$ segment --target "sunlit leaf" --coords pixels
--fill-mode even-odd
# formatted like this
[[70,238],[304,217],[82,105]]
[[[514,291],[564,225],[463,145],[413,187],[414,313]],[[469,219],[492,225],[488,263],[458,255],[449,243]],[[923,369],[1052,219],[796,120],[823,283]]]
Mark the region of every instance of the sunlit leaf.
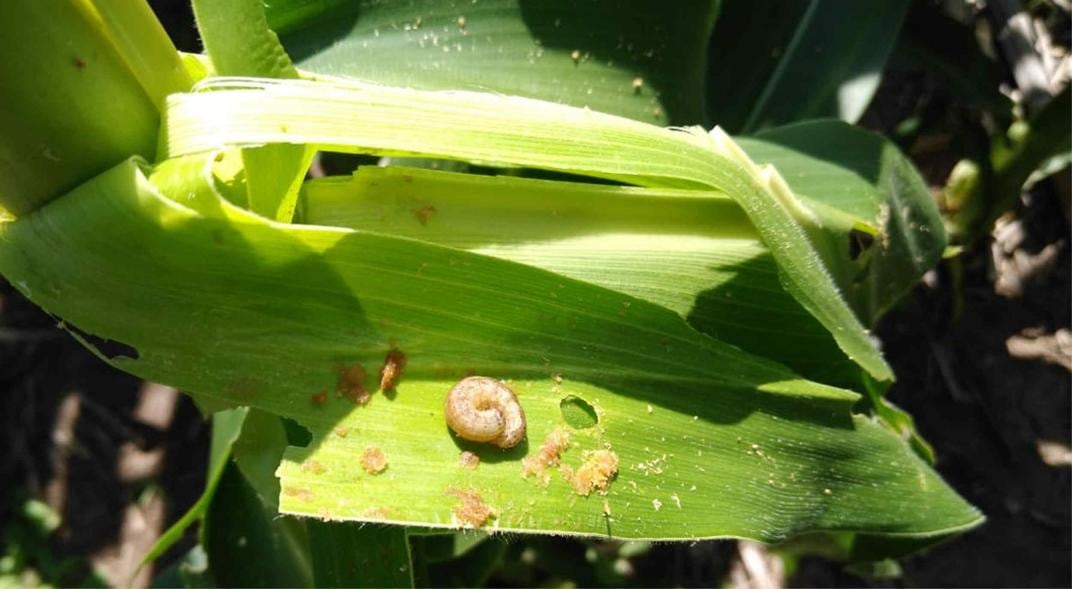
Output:
[[[556,170],[650,186],[701,188],[725,192],[744,210],[777,260],[780,277],[786,290],[832,333],[846,354],[879,380],[890,380],[893,375],[844,299],[811,239],[822,230],[823,220],[798,199],[773,166],[757,166],[729,137],[716,128],[709,135],[696,129],[668,130],[604,114],[527,99],[465,92],[427,92],[354,83],[247,80],[221,80],[209,86],[218,90],[172,96],[169,107],[166,144],[171,157],[210,151],[223,147],[268,143],[309,143],[329,150],[400,155],[418,155]],[[408,121],[423,120],[415,126]]]

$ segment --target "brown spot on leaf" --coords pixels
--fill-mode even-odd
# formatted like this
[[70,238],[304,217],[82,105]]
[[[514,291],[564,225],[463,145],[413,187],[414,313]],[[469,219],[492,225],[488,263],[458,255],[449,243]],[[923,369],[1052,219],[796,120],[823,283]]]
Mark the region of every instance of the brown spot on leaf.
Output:
[[445,493],[456,497],[459,501],[458,505],[454,507],[453,512],[457,519],[464,525],[475,527],[482,527],[494,514],[494,510],[485,503],[480,493],[474,489],[465,490],[457,489],[448,489]]
[[311,501],[315,495],[308,489],[299,487],[284,487],[282,491],[284,495],[297,498],[303,501]]
[[474,470],[479,466],[480,458],[475,453],[468,451],[463,451],[459,456],[459,462],[460,466],[467,469]]
[[422,226],[426,226],[431,217],[437,213],[437,209],[433,206],[425,206],[413,212]]
[[306,459],[301,465],[301,470],[304,472],[308,472],[314,474],[322,474],[325,470],[324,466],[315,459]]
[[327,390],[322,390],[317,393],[311,396],[310,400],[312,404],[317,406],[324,405],[328,400]]
[[373,446],[368,446],[363,452],[361,458],[361,464],[364,470],[370,474],[378,474],[386,470],[388,463],[387,459],[384,453],[380,448]]
[[382,507],[370,506],[359,514],[361,517],[369,519],[388,519],[390,516],[390,510]]

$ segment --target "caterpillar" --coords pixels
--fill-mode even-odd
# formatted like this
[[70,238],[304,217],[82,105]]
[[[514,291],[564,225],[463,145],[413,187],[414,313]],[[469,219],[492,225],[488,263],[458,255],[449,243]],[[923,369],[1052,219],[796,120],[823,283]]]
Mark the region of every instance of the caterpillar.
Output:
[[526,422],[523,410],[515,394],[505,383],[489,377],[473,376],[459,381],[447,395],[445,406],[445,415],[448,426],[461,438],[469,441],[490,443],[504,449],[514,447],[524,438],[526,430]]

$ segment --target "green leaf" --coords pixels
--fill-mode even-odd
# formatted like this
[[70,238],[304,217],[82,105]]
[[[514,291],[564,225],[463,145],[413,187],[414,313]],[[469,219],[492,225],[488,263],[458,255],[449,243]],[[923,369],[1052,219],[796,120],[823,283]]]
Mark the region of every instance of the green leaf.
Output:
[[[773,541],[807,530],[857,530],[908,537],[941,535],[979,524],[980,518],[896,437],[869,419],[850,414],[855,394],[800,379],[778,365],[749,355],[690,329],[678,315],[647,302],[528,266],[398,237],[326,227],[274,224],[219,202],[219,216],[202,215],[160,195],[130,161],[29,216],[0,225],[0,271],[34,301],[85,330],[132,346],[138,358],[113,357],[115,366],[205,397],[250,405],[298,420],[313,434],[310,446],[289,448],[280,470],[283,513],[457,528],[458,495],[477,493],[496,514],[483,523],[490,529],[662,539],[737,536]],[[444,394],[460,377],[473,372],[509,380],[527,414],[528,441],[507,452],[460,443],[445,428],[442,411]],[[547,487],[521,476],[520,457],[532,454],[553,429],[564,426],[559,403],[566,394],[581,397],[597,409],[598,426],[573,432],[573,446],[561,456],[564,463],[577,469],[586,450],[609,449],[619,457],[619,472],[605,495],[580,496],[555,472]],[[404,351],[409,361],[393,396],[376,394],[367,407],[332,394],[321,404],[320,392],[335,390],[340,366],[363,365],[373,375],[392,347]],[[360,454],[371,445],[385,452],[387,470],[374,476],[360,468]],[[456,465],[463,447],[482,457],[475,471]]]
[[166,96],[172,93],[188,91],[192,84],[192,80],[178,52],[147,2],[143,0],[89,0],[97,15],[104,23],[104,30],[109,36],[110,41],[143,88],[146,94],[158,109],[163,107]]
[[267,4],[269,22],[299,66],[311,72],[346,76],[386,84],[431,90],[454,89],[478,90],[543,99],[661,124],[695,124],[703,121],[703,85],[706,69],[705,50],[717,7],[716,0],[694,0],[679,9],[669,10],[660,0],[588,0],[584,2],[505,0],[378,0],[310,2],[303,0],[277,0]]
[[940,260],[946,244],[944,224],[930,191],[909,160],[891,142],[878,135],[835,120],[805,122],[766,131],[753,138],[742,138],[738,141],[755,161],[774,164],[795,193],[807,202],[818,203],[817,212],[821,217],[829,208],[846,215],[848,221],[840,224],[828,217],[819,248],[842,293],[867,325],[872,325],[878,317],[918,282],[920,278]]
[[397,167],[360,167],[353,177],[316,179],[305,184],[302,195],[303,223],[343,227],[412,238],[532,265],[655,303],[678,313],[695,329],[759,355],[777,360],[806,376],[826,382],[859,382],[859,369],[847,359],[829,333],[779,285],[775,261],[742,211],[730,198],[711,192],[610,186],[449,173]]
[[142,559],[139,569],[163,555],[168,549],[181,539],[187,528],[203,518],[211,505],[214,494],[228,464],[232,447],[241,432],[243,424],[249,411],[247,406],[215,412],[212,417],[212,432],[205,488],[193,506],[177,521],[161,535]]
[[[266,20],[264,4],[261,0],[192,0],[199,31],[207,53],[218,75],[253,76],[280,78],[298,78],[298,73]],[[303,146],[284,145],[244,148],[242,154],[248,209],[273,220],[289,222],[293,216],[300,184],[315,152]]]
[[367,525],[348,522],[332,522],[308,521],[311,551],[315,572],[315,586],[320,587],[410,587],[414,585],[410,549],[404,528],[399,526]]
[[745,211],[774,255],[784,288],[830,331],[846,354],[879,380],[892,380],[892,373],[842,296],[809,235],[821,229],[821,218],[796,197],[773,166],[758,166],[718,127],[708,134],[696,129],[664,129],[600,113],[521,98],[464,92],[429,92],[356,83],[252,80],[219,80],[204,87],[213,91],[173,96],[169,102],[167,142],[169,157],[208,152],[226,146],[272,143],[305,143],[333,151],[426,156],[547,169],[650,186],[712,189],[726,193]]
[[[430,563],[428,567],[428,578],[432,581],[428,585],[451,587],[478,587],[485,586],[487,580],[501,562],[508,548],[507,542],[500,538],[487,538],[466,548],[469,548],[454,559]],[[473,537],[470,535],[456,534],[455,537]]]
[[879,83],[885,62],[895,43],[909,4],[909,0],[874,0],[867,2],[829,2],[821,0],[788,3],[780,0],[724,0],[712,37],[707,94],[709,117],[731,133],[752,133],[758,130],[810,118],[836,116],[853,123],[862,115]]
[[274,508],[266,508],[258,493],[232,461],[225,470],[205,518],[202,536],[212,577],[219,586],[232,587],[312,587],[313,581],[305,535],[305,522],[292,518],[280,518]]
[[6,0],[0,3],[0,140],[0,207],[18,216],[29,212],[136,153],[149,158],[155,154],[160,104],[149,95],[112,40],[113,31],[88,1],[49,3],[32,0]]

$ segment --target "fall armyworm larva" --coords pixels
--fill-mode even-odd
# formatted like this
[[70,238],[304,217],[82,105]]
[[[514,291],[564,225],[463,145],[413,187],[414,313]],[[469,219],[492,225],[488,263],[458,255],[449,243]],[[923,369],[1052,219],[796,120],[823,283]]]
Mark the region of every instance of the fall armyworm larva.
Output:
[[504,383],[493,378],[475,376],[465,378],[455,385],[447,395],[445,407],[445,413],[448,426],[460,437],[469,441],[490,443],[502,448],[511,448],[520,442],[525,436],[526,424],[524,413],[515,393]]

